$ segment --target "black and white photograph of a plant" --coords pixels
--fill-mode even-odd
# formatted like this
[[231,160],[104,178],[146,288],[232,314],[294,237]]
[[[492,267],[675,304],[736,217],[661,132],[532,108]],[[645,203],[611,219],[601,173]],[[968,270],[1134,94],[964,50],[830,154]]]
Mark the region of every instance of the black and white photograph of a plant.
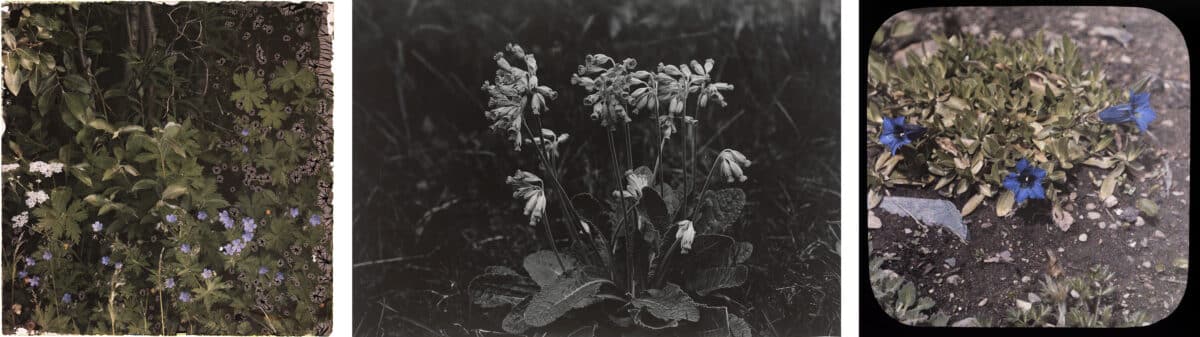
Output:
[[839,334],[839,55],[839,3],[835,1],[446,1],[354,2],[354,321],[354,335],[439,336],[810,336]]

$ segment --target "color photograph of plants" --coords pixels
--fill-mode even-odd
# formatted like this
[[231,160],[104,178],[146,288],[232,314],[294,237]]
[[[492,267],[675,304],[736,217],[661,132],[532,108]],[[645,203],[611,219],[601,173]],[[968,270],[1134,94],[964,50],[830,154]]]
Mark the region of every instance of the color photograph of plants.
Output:
[[323,3],[185,3],[173,4],[124,2],[116,3],[5,4],[3,16],[3,272],[3,334],[274,335],[326,335],[331,331],[332,141],[331,5]]
[[1190,183],[1190,59],[1181,33],[1163,14],[1147,9],[1111,7],[966,7],[911,10],[894,15],[875,34],[869,51],[866,114],[867,232],[870,250],[870,281],[882,310],[904,324],[928,326],[1069,327],[1124,327],[1149,325],[1173,313],[1187,285]]
[[839,334],[839,39],[838,1],[726,1],[638,0],[616,1],[356,1],[354,55],[354,332],[356,336],[811,336]]

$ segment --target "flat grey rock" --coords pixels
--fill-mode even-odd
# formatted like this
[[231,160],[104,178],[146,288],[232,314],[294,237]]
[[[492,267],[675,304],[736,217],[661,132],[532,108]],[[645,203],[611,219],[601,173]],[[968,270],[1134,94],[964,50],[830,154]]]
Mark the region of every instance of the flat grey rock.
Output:
[[969,239],[968,230],[962,222],[961,212],[951,201],[942,199],[930,199],[906,197],[884,196],[878,207],[889,213],[901,216],[914,218],[924,225],[936,225],[945,228],[965,242]]

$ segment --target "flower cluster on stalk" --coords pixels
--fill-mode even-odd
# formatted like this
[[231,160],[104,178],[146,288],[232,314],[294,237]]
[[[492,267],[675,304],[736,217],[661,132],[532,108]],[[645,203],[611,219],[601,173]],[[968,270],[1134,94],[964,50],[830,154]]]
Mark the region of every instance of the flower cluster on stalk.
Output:
[[514,175],[507,178],[505,182],[514,188],[513,197],[527,202],[524,209],[524,214],[530,218],[529,224],[532,226],[542,219],[545,213],[546,201],[541,178],[527,171],[518,170]]
[[499,52],[493,57],[499,68],[496,72],[494,82],[485,81],[482,88],[489,94],[488,109],[485,113],[486,117],[493,122],[491,128],[495,131],[506,133],[507,138],[513,142],[515,150],[519,151],[523,140],[522,130],[525,126],[525,117],[524,112],[527,104],[536,116],[548,110],[547,102],[556,98],[558,93],[547,86],[539,84],[537,74],[537,62],[533,54],[525,52],[519,45],[509,44],[506,48],[507,54],[525,63],[525,70],[514,66],[507,60],[505,52]]

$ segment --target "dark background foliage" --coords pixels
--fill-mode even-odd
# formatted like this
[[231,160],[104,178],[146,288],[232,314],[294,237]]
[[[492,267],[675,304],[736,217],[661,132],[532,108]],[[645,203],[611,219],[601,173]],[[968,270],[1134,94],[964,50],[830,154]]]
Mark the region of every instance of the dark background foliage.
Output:
[[[747,174],[748,214],[731,235],[756,245],[748,284],[730,293],[757,334],[783,336],[837,333],[838,325],[838,126],[838,3],[834,1],[529,1],[367,1],[355,3],[354,181],[355,335],[436,335],[453,324],[499,331],[498,316],[472,306],[465,290],[468,281],[489,265],[519,266],[521,257],[539,248],[537,229],[527,225],[503,178],[519,168],[534,168],[537,160],[514,152],[501,136],[489,132],[484,114],[486,98],[479,86],[495,74],[492,55],[512,41],[538,56],[540,81],[561,93],[544,118],[547,126],[572,135],[564,146],[564,185],[574,192],[609,193],[604,132],[581,105],[585,90],[570,85],[570,76],[588,53],[603,53],[618,59],[635,58],[643,69],[653,69],[658,62],[677,64],[708,58],[716,60],[715,79],[735,85],[726,108],[700,113],[701,158],[712,158],[723,148],[739,149],[754,161]],[[634,149],[634,162],[644,162],[649,149]],[[678,151],[663,160],[678,162]],[[650,130],[634,129],[635,139]]]

